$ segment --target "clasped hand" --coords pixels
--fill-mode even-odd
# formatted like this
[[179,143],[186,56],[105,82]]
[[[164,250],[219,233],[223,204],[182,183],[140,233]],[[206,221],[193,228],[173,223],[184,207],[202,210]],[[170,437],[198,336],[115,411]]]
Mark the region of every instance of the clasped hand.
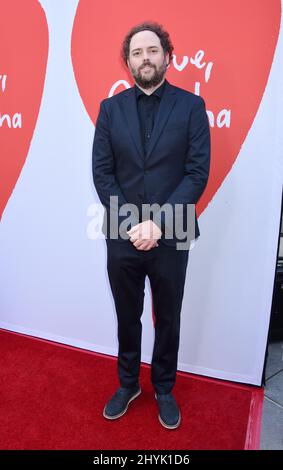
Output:
[[127,233],[130,237],[130,240],[137,249],[147,251],[154,247],[159,246],[157,240],[161,238],[162,232],[158,226],[151,220],[147,220],[136,225],[131,228]]

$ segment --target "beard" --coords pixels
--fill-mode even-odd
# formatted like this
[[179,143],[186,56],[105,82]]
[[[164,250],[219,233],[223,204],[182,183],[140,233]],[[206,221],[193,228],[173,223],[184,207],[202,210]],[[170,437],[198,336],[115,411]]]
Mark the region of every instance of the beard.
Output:
[[[137,84],[141,87],[145,89],[149,89],[158,85],[163,79],[167,69],[166,62],[165,60],[162,65],[158,68],[153,64],[147,62],[140,67],[140,69],[135,69],[131,67],[130,68],[132,74]],[[149,75],[143,74],[145,73],[141,70],[146,66],[144,65],[148,65],[152,67],[153,72]]]

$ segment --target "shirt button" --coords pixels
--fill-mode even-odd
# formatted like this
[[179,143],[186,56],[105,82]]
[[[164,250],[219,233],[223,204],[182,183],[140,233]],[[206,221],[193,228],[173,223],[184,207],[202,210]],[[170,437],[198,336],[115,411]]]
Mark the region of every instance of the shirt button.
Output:
[[147,138],[150,138],[150,134],[147,134]]

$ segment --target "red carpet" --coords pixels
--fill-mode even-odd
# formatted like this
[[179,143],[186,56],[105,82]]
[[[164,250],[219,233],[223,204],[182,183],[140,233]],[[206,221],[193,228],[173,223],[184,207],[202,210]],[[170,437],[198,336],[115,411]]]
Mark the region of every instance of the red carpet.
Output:
[[112,395],[119,384],[116,374],[117,359],[83,350],[6,331],[0,330],[0,356],[1,372],[0,405],[1,416],[0,425],[0,449],[91,449],[95,450],[120,449],[157,450],[164,449],[215,450],[219,449],[234,450],[259,448],[260,432],[263,392],[262,388],[237,384],[179,372],[174,392],[182,412],[182,424],[177,430],[167,430],[160,425],[157,416],[157,405],[150,380],[150,370],[148,364],[141,367],[141,377],[142,395],[130,405],[126,415],[115,421],[107,421],[102,415],[104,404]]

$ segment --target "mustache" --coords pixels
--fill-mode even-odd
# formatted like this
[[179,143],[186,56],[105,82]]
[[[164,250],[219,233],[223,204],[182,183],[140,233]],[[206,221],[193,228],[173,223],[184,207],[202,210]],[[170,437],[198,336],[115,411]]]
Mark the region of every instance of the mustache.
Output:
[[140,69],[142,69],[146,67],[147,66],[149,66],[153,68],[153,65],[149,63],[146,63],[142,65]]

